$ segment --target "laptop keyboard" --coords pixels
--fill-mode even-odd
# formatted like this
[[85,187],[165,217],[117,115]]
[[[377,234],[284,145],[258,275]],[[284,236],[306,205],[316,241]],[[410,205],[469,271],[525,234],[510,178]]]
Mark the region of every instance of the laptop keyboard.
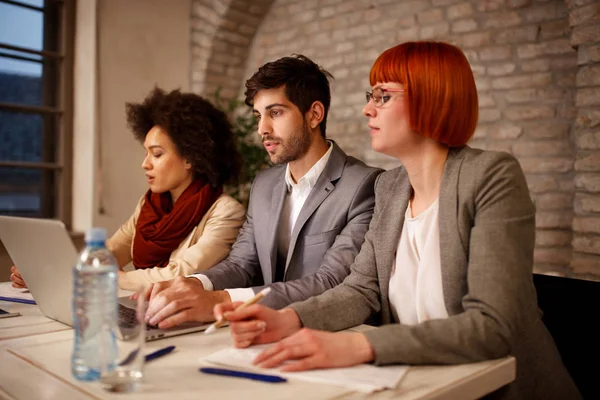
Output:
[[[135,324],[136,320],[136,310],[119,304],[118,316],[119,320],[119,326],[123,328],[133,328]],[[146,330],[150,330],[159,329],[158,326],[153,326],[146,323]]]

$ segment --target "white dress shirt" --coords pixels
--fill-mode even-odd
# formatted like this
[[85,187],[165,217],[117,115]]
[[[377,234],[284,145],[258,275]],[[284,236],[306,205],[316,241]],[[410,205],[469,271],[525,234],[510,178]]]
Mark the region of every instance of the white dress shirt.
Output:
[[389,283],[389,301],[393,314],[401,324],[412,325],[428,320],[448,317],[443,292],[441,272],[439,235],[439,198],[429,208],[416,217],[412,218],[410,203],[407,208],[403,227],[397,250],[393,268]]
[[[287,257],[291,235],[293,231],[295,223],[305,202],[325,167],[330,157],[333,147],[332,143],[328,142],[329,148],[327,152],[317,161],[305,175],[299,179],[297,183],[293,180],[289,166],[289,163],[286,167],[285,181],[288,191],[283,206],[278,228],[278,253],[285,260]],[[232,301],[245,301],[253,297],[255,293],[252,288],[237,288],[233,289],[225,289],[229,294]],[[213,290],[213,285],[206,275],[202,274],[196,274],[191,275],[201,280],[206,290]]]

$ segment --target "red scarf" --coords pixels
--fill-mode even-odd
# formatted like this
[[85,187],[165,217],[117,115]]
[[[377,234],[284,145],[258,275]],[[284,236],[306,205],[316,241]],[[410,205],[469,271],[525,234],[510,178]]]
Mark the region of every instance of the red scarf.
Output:
[[214,188],[202,180],[195,180],[186,188],[174,205],[170,193],[166,192],[158,194],[148,190],[137,221],[136,232],[133,243],[133,264],[136,269],[142,269],[154,267],[164,267],[169,264],[170,255],[198,224],[206,212],[223,192],[222,187]]

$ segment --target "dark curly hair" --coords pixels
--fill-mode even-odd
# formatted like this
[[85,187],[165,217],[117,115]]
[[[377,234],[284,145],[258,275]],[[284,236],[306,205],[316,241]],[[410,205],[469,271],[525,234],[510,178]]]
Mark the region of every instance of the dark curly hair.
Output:
[[212,185],[217,186],[235,182],[240,172],[241,166],[241,157],[237,148],[231,125],[225,113],[200,96],[192,93],[183,93],[179,90],[174,90],[168,93],[159,88],[155,87],[142,103],[126,103],[127,122],[136,139],[143,143],[147,134],[152,127],[158,126],[165,130],[175,145],[180,155],[192,164],[195,179],[201,176],[205,177]]
[[292,56],[281,58],[275,61],[266,63],[249,79],[245,83],[245,103],[252,108],[254,96],[261,90],[278,88],[285,85],[285,92],[287,99],[297,107],[303,115],[308,111],[313,102],[320,101],[324,107],[324,117],[320,124],[321,137],[326,138],[326,128],[327,116],[331,100],[329,80],[334,78],[331,74],[304,55],[298,54],[292,54]]

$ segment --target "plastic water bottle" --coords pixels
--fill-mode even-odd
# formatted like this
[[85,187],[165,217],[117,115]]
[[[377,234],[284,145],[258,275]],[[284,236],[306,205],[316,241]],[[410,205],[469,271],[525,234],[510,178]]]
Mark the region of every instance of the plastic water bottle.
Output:
[[75,378],[86,381],[98,380],[102,372],[109,371],[115,368],[117,361],[117,345],[116,341],[117,317],[117,278],[118,264],[112,253],[106,248],[105,243],[107,237],[106,230],[102,228],[91,228],[85,235],[86,247],[80,254],[73,271],[73,301],[74,345],[72,357],[72,372]]

